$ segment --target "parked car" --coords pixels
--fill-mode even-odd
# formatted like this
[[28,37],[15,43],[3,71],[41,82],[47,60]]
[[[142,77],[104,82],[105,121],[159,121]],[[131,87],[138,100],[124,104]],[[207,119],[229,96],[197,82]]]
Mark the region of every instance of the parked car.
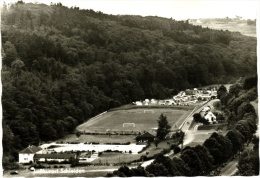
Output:
[[165,105],[167,103],[163,100],[161,100],[157,103],[160,105]]

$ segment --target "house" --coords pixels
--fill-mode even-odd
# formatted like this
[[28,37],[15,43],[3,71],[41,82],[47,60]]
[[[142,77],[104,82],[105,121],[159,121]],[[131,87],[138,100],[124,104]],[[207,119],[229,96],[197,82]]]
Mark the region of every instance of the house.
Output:
[[153,142],[155,138],[156,137],[148,132],[145,132],[145,133],[136,137],[136,141],[139,142],[147,142],[145,141],[149,142]]
[[76,154],[35,154],[33,158],[34,160],[34,162],[42,162],[55,161],[59,162],[66,161],[70,161],[70,159],[76,158]]
[[209,111],[205,114],[204,118],[211,124],[215,122],[216,124],[217,120],[216,122],[216,116],[210,111]]
[[41,152],[42,148],[32,145],[29,145],[28,147],[23,150],[19,152],[19,163],[28,163],[33,162],[34,155],[38,152]]
[[210,111],[211,107],[210,109],[210,106],[206,106],[202,109],[203,112],[207,112]]

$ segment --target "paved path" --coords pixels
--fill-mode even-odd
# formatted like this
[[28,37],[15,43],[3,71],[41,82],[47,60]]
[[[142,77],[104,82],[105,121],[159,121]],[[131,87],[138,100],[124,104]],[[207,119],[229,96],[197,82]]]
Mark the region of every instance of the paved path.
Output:
[[221,169],[221,171],[219,175],[224,176],[230,176],[234,174],[237,170],[237,163],[239,159],[239,157],[236,157],[236,158],[228,163],[225,167]]

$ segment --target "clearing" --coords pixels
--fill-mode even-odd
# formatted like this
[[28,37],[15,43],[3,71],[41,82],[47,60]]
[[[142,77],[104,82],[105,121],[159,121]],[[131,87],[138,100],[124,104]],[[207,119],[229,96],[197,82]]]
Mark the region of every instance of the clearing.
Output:
[[[81,131],[92,132],[96,132],[119,131],[139,131],[143,132],[144,131],[153,132],[153,128],[156,128],[158,125],[157,119],[158,120],[160,115],[163,114],[166,116],[168,121],[171,126],[175,125],[180,126],[193,109],[193,107],[187,107],[186,109],[166,108],[142,108],[125,110],[121,110],[108,112],[96,118],[84,123],[77,127],[77,130]],[[127,125],[127,127],[123,127],[123,123],[134,123],[134,125]]]

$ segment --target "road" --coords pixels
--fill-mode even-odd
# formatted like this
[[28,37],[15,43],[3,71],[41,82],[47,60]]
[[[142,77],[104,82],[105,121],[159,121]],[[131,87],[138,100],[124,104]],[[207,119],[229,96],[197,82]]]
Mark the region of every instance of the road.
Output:
[[[202,110],[202,108],[206,105],[212,106],[215,101],[218,101],[218,99],[216,99],[205,103],[200,106],[197,106],[189,115],[183,122],[180,126],[179,128],[183,131],[185,132],[184,143],[183,145],[186,145],[193,141],[195,138],[196,140],[196,134],[198,125],[194,125],[196,126],[190,130],[190,122],[191,124],[193,119],[193,114],[198,112]],[[154,160],[154,159],[152,160],[146,161],[140,166],[145,167],[151,164]],[[173,152],[169,152],[171,153],[165,154],[165,156],[169,156],[173,154]],[[209,136],[207,132],[206,134],[208,136]],[[200,132],[199,135],[201,134]],[[201,133],[204,134],[206,133]],[[187,124],[188,122],[189,124]]]
[[230,161],[225,167],[221,169],[221,171],[219,175],[224,176],[230,176],[234,174],[237,170],[237,163],[239,159],[238,155],[234,160]]

